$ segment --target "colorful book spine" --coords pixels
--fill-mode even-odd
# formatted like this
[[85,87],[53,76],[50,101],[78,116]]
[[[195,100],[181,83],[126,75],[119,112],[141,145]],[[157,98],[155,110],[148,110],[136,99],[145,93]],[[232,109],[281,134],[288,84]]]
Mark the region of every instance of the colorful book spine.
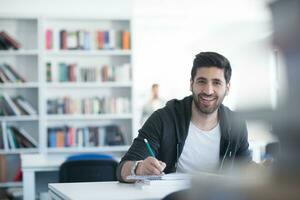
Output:
[[12,48],[16,50],[21,48],[21,44],[15,39],[7,33],[5,31],[1,31],[0,34],[0,38],[2,38],[2,40],[1,41],[5,43],[3,44],[7,47],[6,49]]
[[130,32],[128,31],[123,31],[122,34],[122,49],[125,50],[129,50],[130,48]]
[[53,47],[53,31],[51,29],[47,29],[46,32],[45,37],[46,45],[45,45],[47,50],[51,50]]
[[46,65],[46,78],[47,82],[52,82],[53,81],[52,76],[52,66],[51,62],[47,62]]

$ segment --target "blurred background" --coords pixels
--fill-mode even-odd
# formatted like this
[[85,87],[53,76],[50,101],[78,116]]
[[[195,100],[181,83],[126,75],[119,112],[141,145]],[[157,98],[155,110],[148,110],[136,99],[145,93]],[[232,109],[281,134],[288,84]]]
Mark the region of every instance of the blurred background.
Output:
[[[269,5],[273,0],[229,0],[225,1],[207,0],[80,0],[0,0],[0,30],[8,33],[22,45],[18,50],[0,50],[0,64],[7,63],[13,65],[27,80],[27,86],[21,86],[16,83],[1,83],[1,95],[15,96],[20,95],[25,96],[36,112],[24,117],[15,113],[1,116],[2,157],[9,155],[25,156],[23,163],[27,162],[26,154],[43,156],[48,155],[57,157],[55,165],[68,155],[78,153],[103,152],[121,156],[125,152],[147,116],[154,110],[162,106],[169,100],[175,98],[180,99],[191,94],[189,90],[190,72],[194,56],[201,51],[214,51],[222,54],[230,60],[233,70],[230,93],[223,103],[234,110],[276,109],[285,98],[287,93],[285,65],[280,50],[272,44],[273,36],[272,13]],[[72,80],[49,81],[47,72],[49,65],[53,68],[61,62],[71,64],[92,66],[99,65],[130,66],[128,80],[107,80],[97,84],[77,80],[69,84]],[[79,49],[74,53],[74,49],[62,47],[62,30],[67,31],[69,44],[75,41],[72,33],[82,29],[93,31],[121,31],[130,33],[130,47],[110,48],[90,47]],[[272,132],[271,126],[263,120],[247,120],[250,142],[254,161],[260,162],[265,155],[265,145],[278,140]],[[92,135],[91,127],[104,127],[105,131],[121,129],[113,132],[117,137],[103,143],[98,138],[96,143],[86,138],[88,144],[62,144],[62,148],[58,147],[57,131],[67,126],[62,135],[69,134],[74,126],[77,131],[84,131],[86,126]],[[71,112],[49,109],[61,100],[64,106],[68,103],[61,98],[73,98],[95,96],[96,100],[103,98],[115,107],[108,111],[100,112],[98,103],[94,111]],[[7,130],[19,123],[32,137],[34,141],[30,151],[25,147],[12,147]],[[2,171],[2,187],[6,188],[13,184],[16,174],[9,177]],[[154,99],[159,99],[152,108],[148,106]],[[40,194],[38,189],[27,193],[36,195]],[[153,95],[153,84],[159,86]],[[120,100],[121,108],[114,105]],[[107,128],[113,124],[116,129]],[[114,96],[115,100],[105,98]],[[77,77],[83,75],[78,71]]]

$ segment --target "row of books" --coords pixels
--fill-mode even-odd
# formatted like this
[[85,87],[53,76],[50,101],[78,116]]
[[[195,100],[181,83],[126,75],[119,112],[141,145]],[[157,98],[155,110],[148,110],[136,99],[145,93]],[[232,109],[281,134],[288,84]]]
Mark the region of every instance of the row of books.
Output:
[[17,49],[21,48],[21,44],[14,38],[6,32],[5,31],[1,31],[0,34],[0,50],[6,50],[13,49],[17,50]]
[[104,82],[108,81],[119,82],[129,82],[131,79],[131,67],[129,63],[127,63],[120,65],[114,65],[92,66],[80,66],[76,63],[72,63],[70,64],[61,62],[53,66],[51,62],[47,62],[46,65],[47,69],[46,72],[47,82],[77,82],[75,81],[84,82]]
[[62,126],[58,127],[54,127],[48,128],[48,147],[52,148],[63,147],[93,147],[119,145],[124,145],[125,143],[124,137],[120,127],[116,125],[107,125],[105,126],[98,126],[78,127]]
[[0,83],[13,83],[22,82],[26,82],[23,76],[20,75],[15,69],[15,68],[10,65],[6,63],[0,63]]
[[47,99],[47,113],[50,114],[102,114],[106,113],[113,114],[123,114],[130,113],[131,108],[130,101],[128,97],[97,97],[77,99],[74,99],[70,97],[62,97],[64,98]]
[[[5,127],[2,126],[0,129],[0,147],[3,147],[0,149],[4,149],[5,147],[9,149],[29,148],[35,148],[38,146],[38,142],[24,129],[20,127],[15,126],[11,126]],[[6,134],[3,133],[6,132]],[[6,139],[5,137],[6,135]]]
[[1,97],[1,94],[0,97],[0,116],[12,116],[31,115],[36,115],[37,113],[36,109],[26,100],[22,96],[10,97],[8,94],[4,92]]
[[[108,30],[98,31],[76,30],[59,30],[59,48],[63,50],[80,50],[103,49],[121,49],[125,50],[130,49],[130,32],[126,30]],[[52,50],[54,46],[54,34],[52,29],[47,29],[45,34],[46,40],[46,45],[45,43],[46,49]]]

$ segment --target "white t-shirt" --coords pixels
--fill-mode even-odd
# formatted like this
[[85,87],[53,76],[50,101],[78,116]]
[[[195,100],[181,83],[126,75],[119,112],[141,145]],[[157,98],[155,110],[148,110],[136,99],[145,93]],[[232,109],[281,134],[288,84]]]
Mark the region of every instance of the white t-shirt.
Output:
[[197,127],[191,122],[190,123],[188,133],[183,150],[179,158],[177,168],[177,172],[191,172],[195,171],[210,172],[216,172],[219,167],[219,161],[220,141],[221,135],[219,123],[213,129],[209,131],[205,131],[201,130]]

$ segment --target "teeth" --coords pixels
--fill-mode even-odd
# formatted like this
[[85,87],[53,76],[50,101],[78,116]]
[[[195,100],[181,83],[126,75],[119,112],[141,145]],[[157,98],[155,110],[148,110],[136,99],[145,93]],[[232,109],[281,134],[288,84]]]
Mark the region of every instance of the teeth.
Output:
[[204,100],[211,101],[215,99],[213,98],[209,98],[202,97],[200,98]]

